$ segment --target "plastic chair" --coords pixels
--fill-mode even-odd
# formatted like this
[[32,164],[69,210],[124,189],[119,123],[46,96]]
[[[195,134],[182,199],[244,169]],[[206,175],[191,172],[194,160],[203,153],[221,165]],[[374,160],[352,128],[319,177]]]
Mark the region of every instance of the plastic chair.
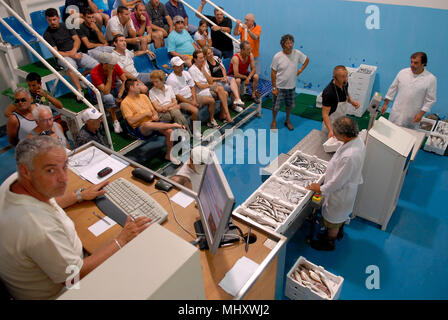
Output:
[[[170,64],[170,59],[171,59],[169,55],[166,47],[162,47],[154,50],[154,52],[156,56],[156,62],[157,68],[162,70],[166,72],[166,73],[170,73],[172,70],[172,68]],[[166,65],[169,67],[164,67],[164,65]]]
[[111,11],[112,11],[115,0],[108,0],[108,2],[107,3],[110,10]]
[[[36,42],[37,40],[17,19],[16,17],[13,16],[4,18],[3,19],[8,25],[24,39],[27,43]],[[3,40],[9,43],[13,46],[20,46],[23,44],[2,24],[0,24],[0,32]]]
[[154,70],[156,70],[156,68],[154,66],[152,61],[150,60],[148,55],[146,54],[139,56],[135,56],[133,60],[134,61],[134,65],[136,69],[139,73],[150,73]]
[[227,59],[223,59],[222,62],[227,72],[229,70],[230,62],[231,62],[231,58],[225,58]]
[[43,35],[48,27],[48,24],[45,17],[45,10],[41,10],[30,13],[31,20],[31,24],[34,30],[35,30],[41,35]]

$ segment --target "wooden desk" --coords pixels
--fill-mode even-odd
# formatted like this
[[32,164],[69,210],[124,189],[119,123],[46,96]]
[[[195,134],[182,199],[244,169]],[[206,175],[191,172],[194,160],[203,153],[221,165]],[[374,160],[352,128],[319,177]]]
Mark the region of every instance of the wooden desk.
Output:
[[[240,242],[235,245],[218,249],[217,253],[213,255],[206,250],[200,252],[201,263],[204,282],[205,294],[207,299],[232,299],[233,297],[227,293],[218,285],[225,275],[243,255],[260,265],[272,255],[272,250],[263,244],[268,239],[278,242],[281,247],[286,239],[281,236],[277,237],[251,225],[252,229],[251,234],[256,235],[257,241],[249,246],[249,251],[245,253],[245,243]],[[115,237],[123,228],[117,224],[96,238],[87,228],[97,222],[98,218],[92,214],[94,210],[101,215],[102,214],[93,201],[84,201],[83,203],[77,204],[66,209],[67,215],[74,221],[76,230],[83,244],[85,250],[90,254]],[[259,277],[250,289],[243,294],[245,299],[275,299],[275,288],[277,264],[277,256],[270,263],[263,267]],[[192,237],[180,228],[173,217],[167,197],[160,192],[151,196],[168,210],[169,216],[162,226],[187,241],[193,241]],[[193,201],[186,209],[173,202],[172,203],[177,219],[184,227],[194,234],[193,224],[199,217],[199,213]],[[156,191],[154,186],[157,179],[151,184],[147,184],[130,176],[134,166],[129,166],[111,177],[111,181],[121,177],[126,178],[148,193]],[[90,182],[83,180],[75,174],[69,170],[69,192],[82,187],[90,186]],[[237,221],[234,217],[234,223],[246,233],[249,225],[244,221]],[[171,197],[177,193],[180,189],[174,188],[167,194]]]

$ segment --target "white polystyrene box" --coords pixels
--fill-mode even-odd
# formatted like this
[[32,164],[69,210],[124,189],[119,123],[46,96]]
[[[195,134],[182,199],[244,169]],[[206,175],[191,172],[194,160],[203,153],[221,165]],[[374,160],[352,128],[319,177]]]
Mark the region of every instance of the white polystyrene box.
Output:
[[[327,271],[321,266],[316,265],[312,263],[302,256],[301,255],[294,265],[287,274],[285,288],[285,296],[293,300],[337,300],[340,294],[344,280],[344,278],[340,276],[337,276]],[[311,269],[315,269],[320,271],[328,278],[332,285],[331,288],[332,296],[333,297],[329,298],[319,293],[315,292],[309,288],[303,285],[294,279],[291,275],[294,271],[299,265],[304,265]]]
[[287,161],[293,168],[295,168],[303,170],[311,174],[320,176],[324,174],[324,173],[321,174],[310,171],[302,167],[299,167],[293,164],[294,161],[297,156],[300,156],[306,159],[325,165],[326,168],[328,166],[328,162],[325,161],[318,158],[319,157],[309,155],[304,153],[299,150],[296,150]]
[[[434,129],[436,125],[437,121],[430,119],[426,118],[422,118],[418,126],[418,131],[423,132],[424,132],[426,136],[430,136],[429,135]],[[427,128],[428,130],[425,129]]]
[[[448,122],[443,121],[439,121],[437,124],[437,126],[432,130],[436,133],[444,135],[448,135]],[[431,120],[434,121],[435,123],[435,120]],[[432,119],[427,119],[430,120]]]
[[[448,137],[447,135],[443,135],[433,132],[428,136],[428,138],[425,143],[424,150],[435,153],[440,155],[444,155],[448,145]],[[440,145],[438,145],[433,142],[434,137],[436,139],[440,139],[444,142]]]

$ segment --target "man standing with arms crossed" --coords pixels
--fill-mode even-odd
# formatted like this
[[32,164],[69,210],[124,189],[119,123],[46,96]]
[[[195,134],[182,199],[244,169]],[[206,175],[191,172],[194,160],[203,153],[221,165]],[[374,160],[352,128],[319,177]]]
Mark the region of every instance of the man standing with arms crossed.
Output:
[[[276,120],[276,116],[283,100],[285,101],[286,107],[286,117],[285,126],[290,130],[294,130],[294,128],[290,121],[290,111],[295,105],[295,94],[296,78],[302,73],[309,63],[309,58],[300,51],[293,48],[294,44],[294,36],[287,34],[282,37],[280,43],[282,47],[282,51],[278,52],[274,57],[271,66],[271,75],[273,99],[273,119],[271,125],[271,129],[277,129]],[[297,68],[299,61],[302,65],[301,69],[297,70]]]

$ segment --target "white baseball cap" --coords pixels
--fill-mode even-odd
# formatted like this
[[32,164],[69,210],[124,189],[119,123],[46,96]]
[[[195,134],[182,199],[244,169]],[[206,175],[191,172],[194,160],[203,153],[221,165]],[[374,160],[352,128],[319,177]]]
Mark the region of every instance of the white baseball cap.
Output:
[[180,66],[184,64],[184,62],[180,57],[176,56],[174,57],[170,60],[170,64],[173,66]]
[[93,108],[89,108],[85,110],[82,115],[82,120],[85,122],[89,120],[94,120],[99,119],[102,115],[102,113],[97,110]]

